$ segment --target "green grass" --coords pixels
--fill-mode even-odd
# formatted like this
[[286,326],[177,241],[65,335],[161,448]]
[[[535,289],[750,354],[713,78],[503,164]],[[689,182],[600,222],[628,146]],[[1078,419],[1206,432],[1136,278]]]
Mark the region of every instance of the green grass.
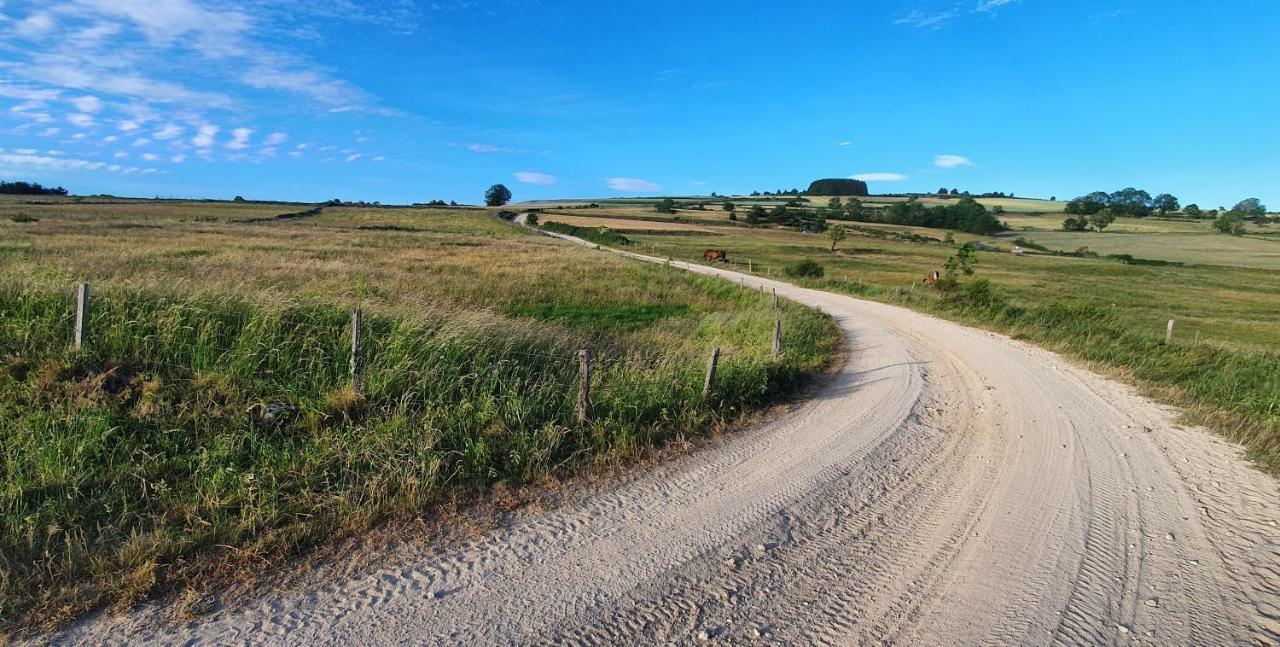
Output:
[[[804,285],[904,305],[1013,335],[1092,363],[1094,367],[1141,386],[1150,394],[1187,410],[1189,420],[1207,425],[1243,445],[1252,458],[1271,473],[1280,473],[1280,316],[1280,287],[1273,270],[1219,265],[1129,265],[1119,260],[1031,255],[1017,258],[1007,253],[978,253],[977,277],[991,280],[996,295],[946,300],[919,281],[955,251],[951,245],[852,234],[833,255],[825,237],[771,229],[721,229],[725,236],[717,241],[739,268],[780,277],[785,267],[806,259],[824,266],[824,278],[800,280]],[[682,260],[698,260],[703,247],[696,237],[666,236],[633,236],[633,244]],[[1141,234],[1124,234],[1139,247],[1117,247],[1116,253],[1150,254]],[[1174,344],[1163,345],[1165,323],[1176,319]],[[1222,245],[1240,244],[1240,239],[1222,235]],[[922,230],[932,238],[941,239],[947,232]]]
[[[244,224],[215,206],[138,204],[101,222],[74,210],[52,212],[0,251],[0,615],[10,627],[61,622],[100,605],[130,603],[159,591],[208,586],[386,521],[423,515],[433,504],[494,486],[570,475],[644,455],[672,439],[704,433],[770,402],[816,374],[835,352],[839,337],[830,319],[790,303],[775,311],[771,299],[736,285],[556,242],[503,223],[484,211],[336,209],[305,219]],[[68,349],[73,322],[72,286],[86,277],[94,283],[88,347],[80,354]],[[349,387],[350,309],[358,305],[364,308],[364,386],[358,394]],[[574,417],[579,348],[594,355],[591,421],[580,425]],[[715,391],[707,401],[700,397],[706,354],[713,345],[724,349]],[[780,360],[770,359],[774,317],[782,316],[791,341]],[[146,237],[118,225],[153,224]]]

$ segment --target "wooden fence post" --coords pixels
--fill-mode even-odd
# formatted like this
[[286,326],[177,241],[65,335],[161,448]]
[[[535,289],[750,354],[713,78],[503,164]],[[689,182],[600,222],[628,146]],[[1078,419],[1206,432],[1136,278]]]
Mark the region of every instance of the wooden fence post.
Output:
[[776,288],[772,288],[773,298],[773,305],[776,310],[779,306],[779,302],[776,290]]
[[773,339],[773,346],[772,355],[775,360],[779,358],[781,353],[781,327],[780,318],[775,319],[775,323]]
[[753,272],[753,264],[752,262],[749,258],[747,262],[748,266],[748,270],[749,272]]
[[590,404],[589,392],[590,384],[590,352],[584,348],[578,352],[580,373],[579,390],[576,411],[577,420],[579,424],[584,424],[588,421]]
[[702,394],[702,399],[706,400],[709,396],[713,387],[715,374],[717,369],[720,349],[718,346],[713,348],[709,359]]
[[362,385],[361,346],[361,332],[362,312],[359,308],[352,311],[351,328],[351,335],[352,339],[350,363],[350,373],[352,389],[359,394]]
[[1165,343],[1168,344],[1172,342],[1174,327],[1174,319],[1169,319],[1167,325],[1166,332]]
[[88,330],[88,321],[90,294],[90,286],[88,282],[78,284],[76,295],[76,304],[75,325],[73,343],[74,350],[79,351],[84,348]]

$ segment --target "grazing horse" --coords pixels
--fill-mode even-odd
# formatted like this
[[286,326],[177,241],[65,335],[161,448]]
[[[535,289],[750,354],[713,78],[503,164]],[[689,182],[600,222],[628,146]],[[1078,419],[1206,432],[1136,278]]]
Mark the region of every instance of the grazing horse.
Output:
[[707,249],[704,253],[704,261],[714,261],[727,262],[727,251],[723,250]]
[[934,269],[924,278],[922,282],[927,285],[932,285],[937,283],[940,277],[940,272],[938,269]]

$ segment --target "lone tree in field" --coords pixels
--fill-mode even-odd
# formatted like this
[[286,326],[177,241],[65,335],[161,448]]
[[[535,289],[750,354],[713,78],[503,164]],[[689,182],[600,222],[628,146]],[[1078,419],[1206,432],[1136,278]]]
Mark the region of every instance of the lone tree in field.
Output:
[[1089,223],[1099,232],[1100,232],[1115,221],[1116,215],[1108,208],[1103,210],[1088,217]]
[[831,250],[832,252],[836,251],[836,247],[838,243],[848,238],[848,231],[842,225],[836,225],[836,226],[829,228],[826,233],[827,237],[832,241]]
[[736,209],[736,205],[732,202],[725,201],[722,205],[722,209],[727,212],[733,213]]
[[510,190],[502,184],[496,184],[489,187],[485,194],[485,202],[487,206],[493,207],[502,206],[508,203],[512,199],[512,194]]
[[655,209],[657,212],[670,214],[676,212],[674,200],[670,198],[664,198],[655,205]]
[[1187,215],[1193,217],[1199,217],[1202,213],[1202,211],[1198,204],[1193,203],[1188,205],[1183,208],[1183,212]]
[[1154,198],[1153,205],[1162,215],[1177,211],[1181,208],[1178,199],[1173,195],[1165,193],[1159,195]]

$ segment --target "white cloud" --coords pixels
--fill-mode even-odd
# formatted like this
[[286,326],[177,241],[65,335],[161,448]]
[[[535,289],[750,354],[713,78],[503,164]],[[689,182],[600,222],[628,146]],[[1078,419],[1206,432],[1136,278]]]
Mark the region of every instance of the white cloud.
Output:
[[101,110],[103,104],[101,100],[94,96],[89,95],[75,98],[70,101],[81,113],[95,113]]
[[7,168],[14,168],[61,171],[80,170],[97,170],[105,167],[104,162],[95,162],[87,160],[25,154],[0,154],[0,164]]
[[125,159],[129,158],[129,153],[122,151],[114,153],[113,157],[117,159]]
[[108,143],[112,143],[118,141],[118,136],[114,135],[110,135],[103,138],[102,142]]
[[919,28],[934,29],[938,29],[958,15],[958,11],[954,8],[949,10],[933,13],[928,13],[918,9],[913,10],[908,14],[893,21],[895,25],[901,25]]
[[345,161],[348,162],[352,162],[364,157],[364,154],[355,153],[346,156]]
[[24,86],[16,86],[4,82],[0,82],[0,97],[13,98],[28,101],[47,101],[57,99],[61,94],[59,90],[38,88],[32,88]]
[[94,126],[95,122],[92,116],[84,113],[73,113],[66,117],[67,121],[72,124],[81,128],[88,128]]
[[989,12],[1006,5],[1011,4],[1016,0],[980,0],[977,5],[974,11],[981,12]]
[[963,166],[973,166],[972,160],[964,156],[951,154],[941,154],[935,156],[934,161],[935,166],[942,168],[955,168]]
[[864,181],[900,181],[905,180],[909,177],[904,174],[888,172],[872,172],[853,175],[849,178]]
[[523,183],[546,185],[557,183],[557,178],[552,175],[528,171],[519,171],[513,174],[517,180]]
[[15,153],[23,155],[34,155],[38,152],[36,149],[22,148],[17,149],[13,149]]
[[198,127],[196,136],[192,137],[191,144],[199,148],[208,148],[212,146],[215,138],[220,129],[215,125],[206,124]]
[[35,13],[20,21],[15,25],[14,30],[18,35],[28,39],[37,38],[43,36],[53,29],[55,25],[54,19],[46,13]]
[[268,146],[277,146],[284,143],[288,140],[288,134],[281,132],[273,132],[266,137],[264,143]]
[[226,144],[226,148],[234,150],[241,150],[248,147],[249,143],[249,139],[253,131],[250,128],[236,128],[231,131],[232,135],[232,140]]
[[837,142],[836,146],[841,147],[847,147],[852,145],[852,141],[845,140],[843,141]]
[[152,153],[145,153],[141,156],[144,160],[151,161],[156,161],[160,159],[159,155]]
[[378,162],[385,161],[385,156],[379,155],[372,158],[373,161]]
[[140,124],[134,120],[122,120],[117,122],[117,128],[124,132],[131,132],[140,128]]
[[177,154],[170,157],[170,161],[174,163],[181,163],[185,161],[187,157],[185,154]]
[[43,136],[49,137],[58,135],[61,131],[61,129],[57,127],[48,127],[39,133]]
[[471,143],[464,145],[466,149],[473,152],[484,153],[494,153],[511,152],[511,149],[496,146],[488,144]]
[[135,139],[132,143],[132,146],[143,146],[151,143],[151,139],[144,137]]
[[157,140],[164,141],[176,138],[180,136],[184,132],[184,128],[173,123],[169,123],[154,131],[152,136]]
[[298,158],[302,156],[302,152],[297,150],[296,150],[289,152],[289,156],[293,158]]
[[661,185],[641,179],[619,177],[613,178],[606,178],[606,184],[609,188],[620,191],[631,192],[655,192],[661,190]]

